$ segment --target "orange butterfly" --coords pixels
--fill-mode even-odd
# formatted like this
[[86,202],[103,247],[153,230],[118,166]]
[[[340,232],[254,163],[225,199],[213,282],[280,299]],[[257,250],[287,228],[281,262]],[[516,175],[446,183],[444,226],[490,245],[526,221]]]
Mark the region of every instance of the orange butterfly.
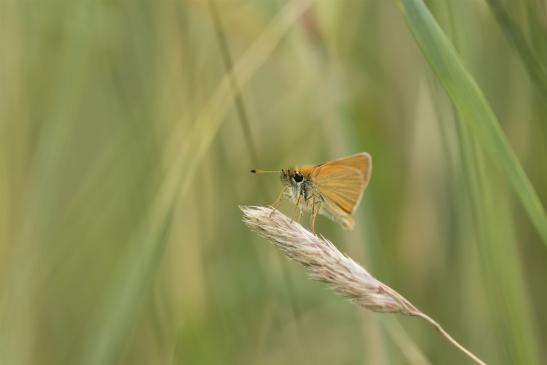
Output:
[[[359,204],[365,189],[370,179],[372,160],[368,153],[363,152],[320,164],[297,167],[281,170],[281,180],[283,184],[283,189],[273,205],[274,209],[284,195],[288,195],[296,205],[299,221],[302,214],[302,207],[310,212],[310,227],[315,234],[315,222],[317,214],[322,214],[341,225],[344,229],[352,229],[354,225],[353,214]],[[278,172],[280,171],[250,170],[254,173]]]

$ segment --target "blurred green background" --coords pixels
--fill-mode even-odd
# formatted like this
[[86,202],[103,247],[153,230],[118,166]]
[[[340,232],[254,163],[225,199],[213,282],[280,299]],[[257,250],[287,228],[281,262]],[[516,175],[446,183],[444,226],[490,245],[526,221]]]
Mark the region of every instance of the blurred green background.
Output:
[[[291,165],[320,162],[360,151],[370,152],[374,163],[372,179],[356,217],[356,230],[346,233],[325,218],[318,218],[318,230],[373,273],[443,325],[456,339],[491,364],[538,364],[547,362],[547,247],[539,231],[547,229],[539,204],[547,205],[547,9],[544,1],[431,1],[426,4],[441,28],[432,28],[412,14],[428,17],[420,1],[196,0],[126,1],[53,0],[40,2],[0,0],[0,364],[461,364],[469,361],[420,319],[367,312],[346,301],[322,285],[306,279],[304,271],[244,227],[238,205],[269,205],[281,188],[277,175],[249,175],[249,168],[280,169]],[[491,109],[538,196],[516,194],[510,181],[511,162],[494,154],[476,128],[482,122],[472,100]],[[436,62],[451,55],[427,38],[419,46],[412,34],[439,34],[442,29],[486,99],[477,98],[463,87],[444,91],[461,74],[449,67],[435,69]],[[539,208],[535,215],[525,208],[527,202]],[[292,215],[292,206],[285,202],[280,209]]]

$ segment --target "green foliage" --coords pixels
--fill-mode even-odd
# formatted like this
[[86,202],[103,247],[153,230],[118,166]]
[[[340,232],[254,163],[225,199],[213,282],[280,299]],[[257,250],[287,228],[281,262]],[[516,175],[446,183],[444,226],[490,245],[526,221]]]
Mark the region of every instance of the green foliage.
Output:
[[490,155],[491,159],[498,163],[504,170],[509,180],[512,184],[544,242],[547,246],[547,217],[538,196],[513,152],[500,126],[494,113],[480,90],[461,62],[455,51],[421,0],[404,0],[400,3],[409,26],[412,31],[426,58],[450,97],[462,120],[470,125],[474,134],[478,137],[480,144]]
[[[360,151],[370,151],[374,161],[372,179],[356,218],[356,230],[347,233],[326,219],[318,218],[317,230],[444,326],[452,335],[490,364],[541,363],[547,359],[538,344],[546,343],[547,319],[540,312],[547,304],[543,281],[547,274],[547,226],[543,207],[547,198],[545,79],[544,10],[538,2],[482,3],[467,1],[432,2],[429,11],[421,1],[357,1],[242,2],[235,0],[215,0],[218,18],[211,17],[211,1],[65,1],[33,2],[0,0],[0,291],[0,364],[337,364],[462,363],[467,360],[420,320],[366,313],[316,284],[243,226],[238,206],[271,204],[281,188],[277,176],[248,174],[250,168],[280,169],[293,164],[318,162]],[[239,90],[248,125],[242,124],[235,102]],[[221,46],[223,36],[234,68],[230,75]],[[280,209],[291,215],[292,205],[284,203]]]

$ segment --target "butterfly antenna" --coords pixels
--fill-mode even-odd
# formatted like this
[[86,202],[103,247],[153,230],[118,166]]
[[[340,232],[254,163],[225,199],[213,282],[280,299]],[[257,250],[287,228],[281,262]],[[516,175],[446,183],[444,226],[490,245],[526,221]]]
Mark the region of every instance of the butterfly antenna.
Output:
[[254,174],[269,173],[279,173],[282,171],[266,170],[257,169],[253,169],[249,171]]

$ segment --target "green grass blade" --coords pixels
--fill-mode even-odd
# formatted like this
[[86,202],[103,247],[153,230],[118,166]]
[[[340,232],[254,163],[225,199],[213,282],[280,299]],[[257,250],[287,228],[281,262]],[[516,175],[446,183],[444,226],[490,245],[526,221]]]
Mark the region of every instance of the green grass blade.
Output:
[[547,216],[536,192],[511,148],[509,143],[503,132],[495,115],[478,86],[461,61],[456,51],[425,5],[422,0],[402,0],[398,2],[402,10],[407,23],[424,55],[461,116],[461,120],[468,124],[472,133],[476,135],[481,146],[488,154],[492,160],[496,161],[503,170],[526,210],[532,222],[545,244],[547,245]]
[[495,0],[488,0],[487,2],[496,20],[508,41],[513,45],[521,59],[529,75],[531,80],[536,86],[543,97],[547,97],[547,70],[534,50],[528,43],[522,30],[511,15],[509,11],[501,1]]

